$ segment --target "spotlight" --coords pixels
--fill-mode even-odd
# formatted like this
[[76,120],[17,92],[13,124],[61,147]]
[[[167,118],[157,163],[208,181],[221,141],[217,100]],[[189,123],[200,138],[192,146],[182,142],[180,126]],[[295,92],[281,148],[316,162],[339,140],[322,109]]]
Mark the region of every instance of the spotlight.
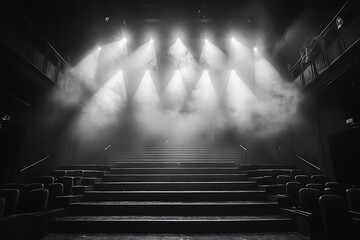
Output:
[[151,37],[150,41],[151,45],[153,43],[153,39]]
[[147,70],[146,69],[145,74],[149,74],[149,70]]
[[105,21],[108,22],[110,18],[109,17],[105,17]]
[[205,43],[209,43],[208,39],[205,39]]
[[233,37],[232,36],[231,40],[233,43],[237,40]]
[[254,51],[258,51],[257,47],[254,47],[253,51],[254,49]]
[[206,75],[208,73],[207,69],[205,69],[204,72]]
[[103,49],[100,47],[98,47],[98,51],[101,51]]
[[177,40],[177,42],[181,42],[180,38],[177,38],[176,42]]
[[231,70],[230,72],[231,74],[235,74],[235,70]]
[[127,38],[125,36],[123,39],[124,42],[127,42]]

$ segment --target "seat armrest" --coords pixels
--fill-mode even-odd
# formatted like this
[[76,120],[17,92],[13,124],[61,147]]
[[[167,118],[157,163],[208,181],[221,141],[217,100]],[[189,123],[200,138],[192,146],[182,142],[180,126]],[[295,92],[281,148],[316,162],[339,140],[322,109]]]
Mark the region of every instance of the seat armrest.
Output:
[[352,218],[359,219],[360,221],[360,212],[353,211],[349,211],[349,213]]

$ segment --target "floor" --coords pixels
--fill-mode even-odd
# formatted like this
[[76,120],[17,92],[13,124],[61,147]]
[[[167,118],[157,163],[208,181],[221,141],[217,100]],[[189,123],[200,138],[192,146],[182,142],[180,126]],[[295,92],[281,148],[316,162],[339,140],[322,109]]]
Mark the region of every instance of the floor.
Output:
[[47,236],[42,240],[161,240],[225,240],[307,240],[309,239],[295,232],[283,232],[281,233],[250,233],[242,234],[244,233],[232,234],[208,234],[204,235],[200,234],[56,234],[54,233]]

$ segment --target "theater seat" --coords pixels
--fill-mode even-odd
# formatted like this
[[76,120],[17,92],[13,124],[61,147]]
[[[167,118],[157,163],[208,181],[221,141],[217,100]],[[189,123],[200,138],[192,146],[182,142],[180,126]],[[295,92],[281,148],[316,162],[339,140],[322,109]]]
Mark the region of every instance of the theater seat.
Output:
[[4,216],[5,206],[6,206],[6,202],[5,198],[1,197],[0,198],[0,219]]
[[350,218],[346,204],[344,199],[336,195],[328,194],[324,194],[319,199],[320,207],[322,215],[324,227],[328,240],[337,240],[342,239],[351,240],[360,239],[358,228],[356,226],[354,221]]
[[277,184],[282,184],[286,185],[287,183],[292,181],[292,178],[288,175],[278,175],[277,178]]
[[352,211],[359,212],[360,214],[360,188],[350,188],[346,190],[348,202],[349,204],[349,209]]
[[24,191],[27,192],[31,191],[32,190],[38,189],[42,189],[44,188],[44,184],[40,183],[29,183],[31,184],[26,184],[24,187]]
[[67,175],[67,171],[65,170],[54,170],[53,174],[52,174],[57,180],[59,178]]
[[299,206],[299,191],[301,187],[301,184],[298,182],[288,182],[286,185],[286,194],[291,197],[292,205],[296,207]]
[[20,192],[24,189],[24,185],[20,183],[8,183],[3,185],[2,184],[1,189],[16,189],[20,190]]
[[307,236],[311,239],[320,239],[323,234],[323,228],[322,223],[321,212],[319,204],[319,197],[321,196],[321,192],[319,190],[310,188],[301,188],[299,192],[299,202],[300,210],[297,210],[297,218],[298,228],[301,233]]
[[63,185],[64,196],[65,195],[71,195],[72,193],[72,189],[74,181],[74,178],[73,177],[65,176],[64,177],[60,177],[57,181],[58,183],[62,183]]
[[54,177],[52,176],[42,176],[39,178],[39,182],[43,184],[44,186],[45,187],[49,185],[50,184],[54,183]]
[[299,201],[300,209],[314,214],[318,216],[322,215],[321,214],[321,212],[318,200],[321,195],[321,193],[319,190],[310,188],[301,188],[299,192]]
[[306,175],[304,171],[299,169],[294,169],[290,171],[290,175],[294,180],[295,178],[295,176],[298,175]]
[[5,217],[15,213],[17,212],[19,203],[19,199],[20,191],[17,189],[1,189],[0,192],[0,197],[4,198],[6,202],[4,213],[4,215]]
[[[346,193],[345,189],[340,183],[336,182],[327,182],[325,185],[325,189],[327,189],[327,194],[332,194],[337,195],[343,198],[344,199],[346,199]],[[324,191],[325,193],[325,190]],[[347,205],[347,202],[346,203]]]
[[309,183],[311,184],[307,184],[306,187],[307,188],[315,189],[320,191],[321,194],[325,193],[324,192],[324,185],[323,185],[319,183]]
[[62,183],[52,183],[54,184],[50,184],[45,188],[49,191],[48,204],[48,209],[51,209],[56,207],[56,203],[55,198],[58,196],[62,196],[64,191]]
[[319,183],[325,185],[325,184],[328,180],[326,176],[324,175],[312,175],[311,178],[311,183]]
[[303,188],[307,187],[305,186],[310,183],[310,179],[309,176],[305,175],[296,175],[295,177],[295,181],[300,183],[301,187]]
[[48,209],[47,208],[49,192],[47,189],[36,189],[30,191],[26,194],[25,201],[23,207],[23,212],[25,213],[44,212]]

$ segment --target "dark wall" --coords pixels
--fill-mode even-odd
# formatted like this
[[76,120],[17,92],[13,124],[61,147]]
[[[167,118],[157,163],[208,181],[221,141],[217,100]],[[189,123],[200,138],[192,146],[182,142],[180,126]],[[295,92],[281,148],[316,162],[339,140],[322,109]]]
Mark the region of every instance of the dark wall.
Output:
[[[357,163],[360,158],[359,146],[360,140],[358,127],[360,108],[359,96],[360,96],[359,64],[358,62],[325,87],[308,95],[302,107],[302,111],[304,118],[303,124],[292,130],[292,137],[294,152],[302,155],[305,159],[321,168],[322,172],[327,174],[331,180],[335,180],[341,182],[346,186],[359,185],[359,179],[357,171]],[[353,118],[354,123],[350,125],[345,122],[348,118]]]

